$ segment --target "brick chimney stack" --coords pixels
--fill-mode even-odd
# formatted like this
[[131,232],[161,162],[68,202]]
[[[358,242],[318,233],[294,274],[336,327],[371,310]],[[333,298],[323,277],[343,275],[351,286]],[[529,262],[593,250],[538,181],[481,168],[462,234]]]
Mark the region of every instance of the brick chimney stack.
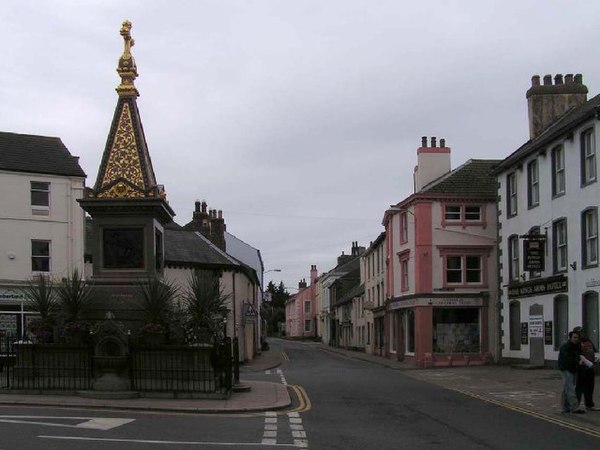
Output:
[[445,138],[440,139],[440,145],[438,148],[436,137],[431,137],[431,145],[427,147],[427,136],[422,136],[421,145],[417,150],[417,165],[414,170],[413,178],[414,184],[414,193],[418,192],[426,185],[449,172],[451,168],[450,148],[446,146]]
[[311,265],[310,276],[310,281],[311,285],[315,284],[318,277],[318,273],[316,265]]
[[298,288],[301,289],[303,289],[307,287],[307,284],[305,279],[302,279],[298,284]]
[[192,220],[182,228],[189,231],[198,231],[220,249],[226,252],[226,245],[224,235],[226,228],[225,222],[223,218],[222,211],[214,209],[207,210],[208,206],[205,201],[196,201]]
[[545,75],[543,79],[543,85],[540,84],[540,76],[535,74],[532,78],[531,87],[526,93],[528,105],[530,139],[532,140],[541,134],[562,115],[574,107],[584,104],[587,100],[588,88],[582,83],[582,74],[566,74],[563,80],[563,74],[557,74],[554,78],[554,85],[551,75]]

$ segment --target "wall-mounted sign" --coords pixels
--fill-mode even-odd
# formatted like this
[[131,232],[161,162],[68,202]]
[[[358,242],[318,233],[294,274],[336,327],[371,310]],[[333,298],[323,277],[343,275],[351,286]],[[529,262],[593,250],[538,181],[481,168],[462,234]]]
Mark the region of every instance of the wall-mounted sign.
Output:
[[563,275],[533,280],[521,283],[517,283],[509,285],[508,290],[508,297],[511,298],[526,297],[553,293],[566,292],[568,291],[568,278]]
[[591,278],[590,280],[586,281],[586,287],[596,287],[600,286],[600,280],[594,279],[596,278]]
[[528,338],[529,338],[528,331],[528,323],[526,322],[522,322],[521,325],[521,344],[527,345],[529,341]]
[[545,345],[552,345],[553,341],[553,322],[551,321],[545,321],[544,324],[544,341]]
[[545,268],[545,240],[535,239],[525,239],[523,242],[524,266],[524,271],[537,272],[542,272]]
[[529,334],[528,332],[530,338],[544,338],[544,323],[542,315],[530,315],[529,318]]

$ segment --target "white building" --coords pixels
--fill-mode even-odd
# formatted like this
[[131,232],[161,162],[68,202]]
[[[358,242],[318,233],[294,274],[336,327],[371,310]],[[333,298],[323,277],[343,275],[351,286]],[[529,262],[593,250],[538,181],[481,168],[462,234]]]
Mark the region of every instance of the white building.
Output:
[[0,303],[0,333],[19,337],[24,331],[27,318],[20,289],[35,274],[45,274],[57,280],[67,276],[76,269],[83,274],[84,260],[84,213],[76,201],[83,196],[86,175],[79,165],[77,157],[72,156],[59,138],[0,132],[0,188],[2,195],[0,206]]
[[383,355],[384,347],[384,336],[385,300],[386,246],[387,244],[385,232],[382,232],[373,243],[372,242],[361,257],[360,262],[361,283],[364,285],[364,302],[357,315],[365,318],[366,336],[364,339],[364,348],[367,353],[374,354]]
[[596,142],[597,138],[600,96],[587,100],[587,90],[580,75],[555,76],[546,75],[541,86],[539,76],[532,77],[532,86],[527,92],[529,116],[530,140],[503,161],[497,168],[499,187],[499,221],[502,322],[502,355],[504,359],[530,362],[539,365],[557,360],[559,346],[567,339],[568,331],[582,324],[597,348],[599,343],[598,291],[600,284],[600,271],[598,267],[598,202],[600,191],[597,174]]

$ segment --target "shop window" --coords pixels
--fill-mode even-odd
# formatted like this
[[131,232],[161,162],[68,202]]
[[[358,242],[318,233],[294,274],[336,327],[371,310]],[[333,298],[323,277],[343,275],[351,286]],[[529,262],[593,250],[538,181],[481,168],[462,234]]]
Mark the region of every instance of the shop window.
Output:
[[510,303],[509,308],[509,328],[510,350],[521,350],[521,339],[520,332],[521,334],[520,325],[521,321],[520,306],[520,302],[516,301]]
[[480,316],[478,308],[433,308],[433,351],[437,353],[476,353],[480,351]]
[[406,316],[406,353],[410,353],[414,354],[415,350],[415,317],[413,309],[408,309]]
[[554,321],[554,347],[557,351],[561,345],[568,340],[569,323],[568,297],[565,295],[559,295],[554,298],[554,313],[553,317]]

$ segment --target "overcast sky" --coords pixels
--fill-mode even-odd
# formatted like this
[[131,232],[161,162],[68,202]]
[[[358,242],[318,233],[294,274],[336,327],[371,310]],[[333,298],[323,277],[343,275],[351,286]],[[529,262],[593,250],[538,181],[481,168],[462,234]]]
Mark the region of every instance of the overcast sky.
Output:
[[138,68],[138,103],[157,180],[164,185],[179,224],[190,221],[195,200],[206,200],[211,208],[223,210],[228,231],[261,251],[266,270],[281,269],[281,273],[269,272],[264,277],[294,288],[301,278],[309,278],[310,265],[316,264],[320,274],[333,268],[341,251],[349,252],[352,240],[366,246],[380,234],[384,209],[412,194],[412,175],[421,136],[445,137],[454,168],[471,158],[505,158],[529,138],[525,93],[534,74],[581,73],[592,97],[600,92],[600,1],[455,1],[307,0],[81,1],[3,0],[0,9],[0,130],[60,137],[73,155],[79,156],[89,186],[93,186],[117,100],[117,61],[124,49],[119,27],[126,18],[133,22],[134,54]]

